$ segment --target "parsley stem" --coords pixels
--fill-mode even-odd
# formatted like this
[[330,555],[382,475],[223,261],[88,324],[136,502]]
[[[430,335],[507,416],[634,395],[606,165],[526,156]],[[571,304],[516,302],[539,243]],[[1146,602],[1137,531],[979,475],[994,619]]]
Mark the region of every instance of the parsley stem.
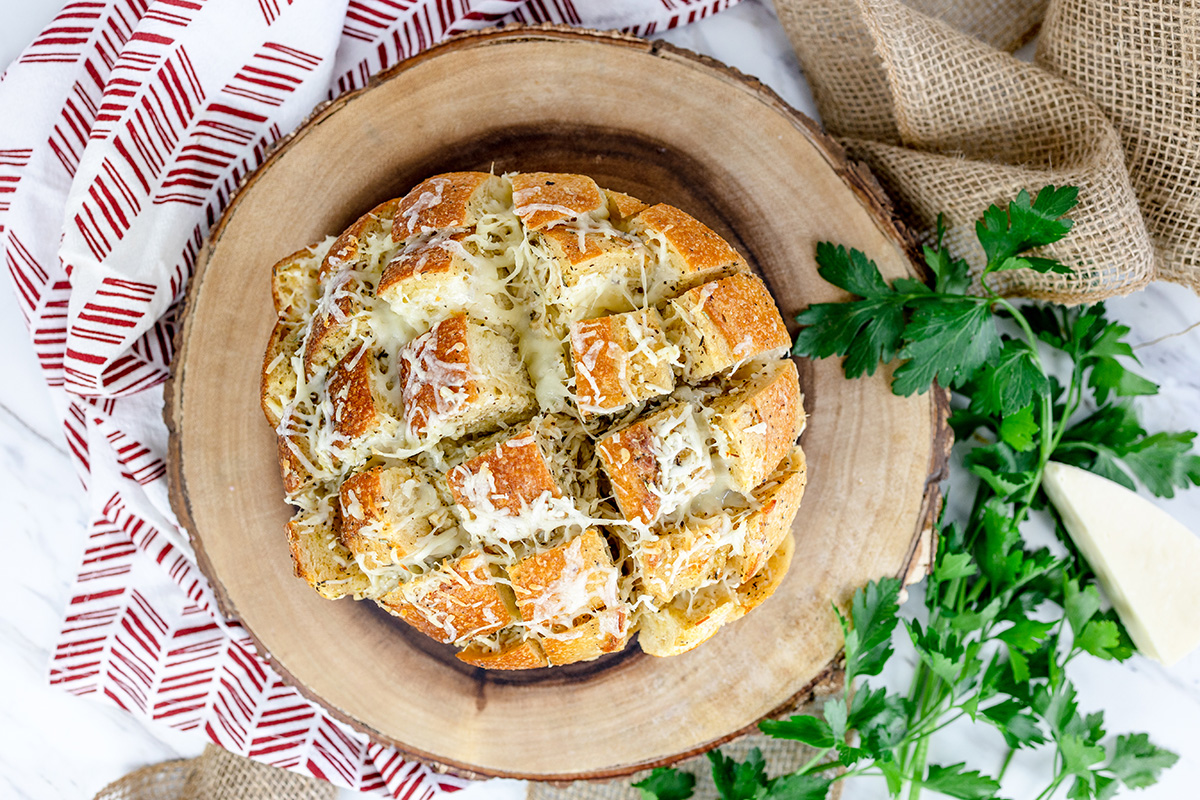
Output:
[[1005,774],[1016,752],[1016,748],[1009,747],[1000,769],[996,777],[997,781],[1002,781]]
[[917,744],[914,756],[914,767],[909,774],[911,785],[908,800],[918,800],[922,789],[925,776],[925,765],[929,744],[929,738],[922,738]]
[[829,766],[829,764],[836,764],[841,762],[836,760],[823,764],[819,764],[820,760],[826,756],[833,748],[826,748],[821,750],[810,760],[799,769],[796,774],[806,774],[812,771],[819,771]]

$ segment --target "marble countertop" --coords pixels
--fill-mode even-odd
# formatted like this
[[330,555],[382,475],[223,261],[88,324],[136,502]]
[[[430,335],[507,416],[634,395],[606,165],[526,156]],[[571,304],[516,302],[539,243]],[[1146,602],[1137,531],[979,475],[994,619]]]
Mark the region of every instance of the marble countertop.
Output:
[[[140,766],[167,759],[196,756],[204,747],[202,736],[142,722],[112,706],[77,698],[46,685],[47,667],[83,543],[86,500],[66,452],[62,428],[51,407],[10,287],[5,280],[0,300],[0,373],[9,376],[0,387],[0,506],[9,509],[8,563],[21,565],[0,587],[0,779],[0,796],[36,800],[63,797],[90,797],[107,783]],[[1082,659],[1071,666],[1082,710],[1105,709],[1110,732],[1144,731],[1182,756],[1180,762],[1155,786],[1137,795],[1148,800],[1195,798],[1200,775],[1200,651],[1168,670],[1138,656],[1123,665]],[[1143,402],[1144,419],[1150,430],[1200,428],[1200,327],[1200,298],[1176,285],[1156,284],[1145,291],[1109,302],[1110,313],[1131,327],[1144,374],[1162,385],[1160,394]],[[795,107],[814,115],[812,99],[768,0],[747,0],[729,11],[661,37],[677,45],[713,56],[763,81]],[[993,732],[963,724],[935,738],[929,760],[945,764],[965,760],[982,769],[996,771],[1004,754],[1003,741]],[[0,30],[0,64],[8,64],[58,10],[55,0],[5,2]],[[1018,755],[1008,772],[1001,794],[1011,798],[1033,798],[1049,777],[1049,756]],[[525,797],[524,783],[492,780],[456,795],[464,800],[514,800]],[[1200,490],[1158,502],[1193,530],[1200,532]],[[882,785],[861,781],[847,785],[844,800],[883,797]],[[906,680],[908,665],[895,664],[889,678],[898,685]]]

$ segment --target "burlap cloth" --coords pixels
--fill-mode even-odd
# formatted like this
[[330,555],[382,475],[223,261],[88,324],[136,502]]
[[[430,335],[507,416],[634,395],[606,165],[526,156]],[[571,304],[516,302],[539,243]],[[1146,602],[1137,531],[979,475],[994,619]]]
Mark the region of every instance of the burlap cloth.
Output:
[[[972,223],[990,203],[1008,201],[1019,189],[1073,183],[1081,188],[1074,232],[1049,251],[1078,271],[1072,276],[1002,273],[994,286],[1011,293],[1071,304],[1131,292],[1153,279],[1173,280],[1200,292],[1200,3],[1144,0],[805,0],[776,0],[777,13],[797,52],[827,130],[874,171],[911,225],[927,237],[942,210],[951,225],[950,246],[960,254],[976,256]],[[1022,62],[1008,54],[1032,37],[1041,24],[1034,64]]]
[[108,785],[95,796],[94,800],[334,800],[339,791],[331,784],[238,756],[220,747],[210,744],[201,756],[193,759],[172,761],[141,768]]

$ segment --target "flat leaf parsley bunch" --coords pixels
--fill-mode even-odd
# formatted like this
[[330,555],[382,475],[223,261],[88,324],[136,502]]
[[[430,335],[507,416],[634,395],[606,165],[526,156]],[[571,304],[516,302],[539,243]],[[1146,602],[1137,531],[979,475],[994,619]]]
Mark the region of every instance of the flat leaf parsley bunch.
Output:
[[[1119,789],[1149,786],[1178,756],[1154,745],[1145,734],[1106,735],[1103,712],[1082,713],[1067,670],[1081,656],[1123,661],[1135,650],[1116,613],[1103,610],[1095,575],[1068,540],[1060,520],[1040,490],[1043,470],[1051,459],[1086,468],[1133,488],[1136,480],[1159,497],[1200,482],[1200,457],[1191,452],[1196,432],[1146,434],[1128,398],[1156,393],[1158,386],[1128,369],[1136,357],[1125,339],[1130,329],[1107,319],[1103,304],[1077,308],[1009,302],[988,285],[994,273],[1021,268],[1069,274],[1068,266],[1030,252],[1061,239],[1070,230],[1077,189],[1046,186],[1033,198],[1024,190],[1007,207],[991,206],[975,226],[986,261],[973,294],[969,265],[943,248],[944,226],[940,218],[935,243],[923,250],[933,285],[905,277],[888,284],[866,254],[828,243],[817,245],[820,276],[855,296],[850,302],[815,304],[799,315],[794,354],[818,358],[841,356],[847,378],[873,374],[880,363],[898,362],[891,385],[897,395],[924,393],[936,382],[955,391],[951,421],[959,441],[968,443],[963,465],[980,480],[967,521],[941,525],[936,558],[925,589],[925,613],[899,608],[899,580],[874,581],[855,593],[847,616],[834,607],[844,632],[847,697],[827,701],[822,716],[800,715],[759,725],[771,737],[801,741],[817,750],[817,756],[795,773],[769,778],[759,751],[740,764],[717,752],[708,754],[722,800],[822,800],[834,782],[853,776],[880,776],[894,798],[907,787],[912,800],[925,789],[965,800],[996,797],[1009,760],[1017,749],[1053,747],[1055,768],[1038,800],[1051,797],[1065,784],[1069,800],[1112,797]],[[990,776],[961,764],[928,764],[929,738],[961,717],[994,728],[1010,749],[999,774]],[[868,685],[893,656],[892,635],[901,624],[919,661],[908,692],[901,695]],[[637,785],[648,800],[683,800],[693,794],[694,778],[672,769],[660,769]],[[1020,530],[1032,512],[1048,514],[1067,553],[1026,545]]]

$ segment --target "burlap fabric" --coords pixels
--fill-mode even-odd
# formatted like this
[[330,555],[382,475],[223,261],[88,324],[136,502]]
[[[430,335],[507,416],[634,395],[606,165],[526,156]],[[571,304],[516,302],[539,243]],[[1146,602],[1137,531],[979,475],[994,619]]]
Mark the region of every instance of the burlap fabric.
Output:
[[[1071,276],[1006,273],[996,276],[993,287],[1009,293],[1068,303],[1091,301],[1137,289],[1153,278],[1176,281],[1200,291],[1200,130],[1196,130],[1200,81],[1200,5],[1144,0],[845,0],[776,0],[778,14],[796,49],[827,129],[874,171],[911,225],[928,237],[939,212],[947,213],[952,250],[979,258],[971,224],[990,203],[1006,201],[1022,188],[1069,184],[1081,187],[1074,232],[1049,251],[1078,271]],[[1044,11],[1035,63],[1023,63],[1007,53],[1032,37]]]
[[95,796],[95,800],[334,800],[338,791],[332,784],[247,759],[210,743],[201,756],[194,759],[171,761],[141,768],[108,785]]

